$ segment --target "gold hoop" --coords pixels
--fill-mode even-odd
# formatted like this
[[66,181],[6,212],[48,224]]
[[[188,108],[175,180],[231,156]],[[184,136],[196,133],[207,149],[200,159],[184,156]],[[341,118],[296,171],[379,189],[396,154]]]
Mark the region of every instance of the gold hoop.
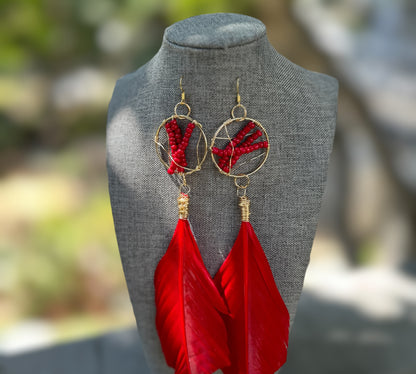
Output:
[[[176,104],[174,108],[174,112],[176,116],[184,116],[188,117],[190,116],[191,110],[190,106],[185,102],[181,101]],[[179,105],[183,105],[186,106],[187,110],[188,110],[187,114],[183,115],[181,115],[177,113],[177,109]]]
[[[185,180],[185,176],[201,169],[201,166],[205,159],[207,154],[208,143],[204,132],[200,123],[190,117],[191,109],[189,105],[185,101],[185,92],[182,85],[182,81],[183,77],[181,75],[179,83],[179,87],[181,92],[181,101],[176,104],[174,108],[174,115],[162,121],[157,130],[154,139],[155,144],[156,148],[156,152],[159,158],[162,163],[167,169],[170,167],[164,160],[161,153],[160,148],[163,148],[172,162],[183,170],[187,170],[186,172],[180,171],[179,174],[176,170],[175,173],[182,175],[184,182]],[[189,168],[178,164],[173,158],[169,151],[165,149],[163,145],[159,141],[159,135],[162,128],[165,124],[171,120],[176,118],[189,121],[195,125],[199,129],[200,133],[198,141],[196,146],[196,150],[197,164],[195,168]],[[203,137],[205,146],[203,156],[201,161],[199,158],[199,146],[201,139]],[[184,105],[187,109],[187,114],[178,114],[177,110],[180,105]]]
[[[162,121],[157,130],[154,139],[157,154],[160,160],[164,166],[168,169],[169,165],[163,160],[160,148],[164,148],[159,141],[159,135],[162,128],[164,128],[165,124],[171,120],[176,118],[180,119],[184,119],[188,121],[193,123],[200,131],[200,139],[202,136],[204,143],[204,149],[203,156],[201,160],[199,160],[199,144],[201,139],[198,140],[196,151],[197,155],[197,164],[195,168],[191,169],[178,164],[174,161],[171,155],[166,151],[169,156],[170,160],[174,162],[178,166],[188,171],[181,173],[184,175],[188,175],[200,170],[203,163],[207,155],[208,144],[207,139],[200,123],[193,119],[187,115],[178,115],[175,110],[175,114],[168,118]],[[185,103],[181,103],[188,107],[190,106]],[[181,104],[180,102],[176,105]]]
[[[223,174],[230,177],[236,178],[240,178],[247,177],[253,174],[259,170],[264,164],[268,156],[270,147],[270,143],[268,135],[261,123],[254,119],[246,117],[245,118],[241,117],[231,118],[226,121],[218,128],[211,141],[210,147],[212,160],[217,169]],[[235,122],[240,122],[243,120],[252,121],[259,128],[260,128],[264,135],[268,144],[265,152],[264,153],[264,157],[262,161],[258,167],[254,170],[248,173],[241,174],[237,174],[227,173],[220,168],[215,159],[214,153],[212,151],[219,133],[227,126]],[[238,106],[239,104],[235,105]]]
[[249,179],[248,175],[242,175],[241,178],[244,177],[248,178],[247,179],[247,183],[244,185],[240,185],[238,182],[239,178],[238,177],[234,177],[234,183],[238,190],[239,189],[246,189],[250,183],[250,177]]
[[[233,107],[231,111],[231,115],[232,119],[237,119],[235,120],[241,121],[245,119],[246,119],[247,114],[247,110],[244,105],[243,105],[239,103]],[[244,112],[242,113],[244,113],[243,117],[235,117],[234,111],[238,108],[242,108]]]

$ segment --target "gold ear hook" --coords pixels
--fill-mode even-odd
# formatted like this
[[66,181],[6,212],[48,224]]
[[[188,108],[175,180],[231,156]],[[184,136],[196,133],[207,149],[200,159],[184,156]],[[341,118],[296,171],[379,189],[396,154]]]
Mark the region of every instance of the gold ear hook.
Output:
[[240,104],[241,98],[239,92],[239,82],[240,78],[237,78],[237,84],[236,82],[237,88],[237,104]]
[[183,77],[181,75],[180,80],[180,84],[179,82],[181,93],[181,103],[184,103],[185,101],[185,93],[182,86],[182,81]]
[[233,119],[236,118],[234,113],[237,108],[241,107],[243,111],[243,115],[242,117],[238,117],[239,119],[239,121],[241,121],[245,119],[247,115],[247,111],[245,107],[241,103],[241,99],[239,91],[239,83],[240,79],[238,76],[236,83],[237,94],[236,98],[237,104],[232,108],[231,112],[231,116]]

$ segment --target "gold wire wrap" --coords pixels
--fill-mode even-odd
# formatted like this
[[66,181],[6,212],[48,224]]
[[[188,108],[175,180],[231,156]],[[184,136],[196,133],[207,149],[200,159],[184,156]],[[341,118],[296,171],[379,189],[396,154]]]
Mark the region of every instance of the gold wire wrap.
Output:
[[[174,108],[174,114],[168,118],[164,119],[157,129],[154,139],[156,150],[157,155],[162,163],[167,169],[170,167],[169,163],[173,162],[177,166],[182,168],[186,171],[182,175],[187,175],[200,170],[203,163],[207,155],[208,149],[208,143],[202,125],[195,120],[190,117],[191,109],[189,105],[185,101],[185,92],[183,88],[182,83],[183,78],[181,75],[179,84],[181,92],[181,101],[176,104]],[[173,159],[172,154],[170,148],[165,148],[159,141],[159,135],[161,131],[169,121],[176,118],[182,120],[186,120],[193,123],[198,128],[200,133],[196,147],[196,151],[197,165],[193,169],[183,166],[179,164]],[[180,105],[187,107],[187,114],[178,114],[177,110]],[[166,152],[167,156],[168,156],[169,164],[164,160],[162,156],[162,150]],[[200,160],[200,155],[199,148],[202,139],[204,148],[203,151],[201,149],[202,156],[202,160]]]
[[[262,125],[256,120],[251,118],[245,117],[247,118],[231,118],[227,120],[218,128],[211,141],[210,147],[211,153],[211,157],[214,164],[220,173],[226,175],[230,177],[239,178],[245,177],[253,174],[259,170],[264,164],[269,154],[270,146],[270,140],[266,131]],[[262,131],[268,143],[268,147],[265,148],[265,152],[260,155],[263,159],[257,168],[249,173],[233,174],[231,172],[227,173],[225,172],[219,167],[214,154],[211,149],[215,146],[216,139],[224,139],[219,137],[220,132],[224,129],[228,128],[226,127],[234,122],[242,121],[240,120],[245,120],[254,122],[258,128]],[[226,137],[230,141],[232,140],[230,136]]]
[[180,194],[177,200],[178,203],[179,219],[187,219],[188,217],[188,213],[189,197],[187,194],[181,193]]
[[[202,128],[202,125],[195,120],[185,115],[175,115],[165,119],[160,125],[156,132],[154,139],[156,150],[157,156],[164,166],[168,169],[170,165],[164,161],[162,155],[161,148],[168,153],[169,160],[174,162],[177,166],[181,166],[186,171],[184,174],[188,175],[196,171],[202,170],[200,169],[207,155],[207,150],[208,148],[206,136]],[[167,122],[174,118],[185,119],[190,122],[194,124],[199,128],[200,132],[198,142],[196,147],[197,165],[193,169],[185,167],[176,163],[173,159],[171,154],[163,146],[159,141],[159,136],[160,132]],[[200,143],[202,143],[204,148],[201,150],[202,156],[201,160],[199,156],[199,151]]]
[[245,195],[240,197],[239,198],[239,205],[241,213],[241,221],[244,222],[249,222],[249,217],[250,213],[249,208],[250,204],[250,200]]
[[[231,117],[227,120],[218,128],[211,141],[210,147],[211,153],[211,157],[214,164],[220,173],[231,177],[238,178],[246,177],[258,171],[262,167],[266,160],[268,156],[270,147],[270,140],[266,131],[259,121],[251,118],[247,117],[247,110],[245,106],[241,104],[241,97],[239,91],[239,86],[240,78],[237,78],[237,99],[236,97],[237,104],[232,108],[231,113]],[[217,139],[227,139],[231,142],[232,140],[228,132],[227,126],[228,126],[235,122],[240,122],[242,121],[250,121],[254,123],[261,130],[267,141],[268,145],[263,154],[259,155],[259,156],[264,158],[263,159],[256,169],[248,173],[242,174],[244,173],[234,174],[231,173],[231,157],[230,160],[230,170],[228,173],[222,170],[219,166],[212,151],[212,147],[213,148]],[[234,112],[237,108],[241,108],[243,111],[243,117],[236,117]],[[219,135],[222,130],[226,130],[227,138],[219,137]],[[231,145],[233,154],[234,152],[234,147],[235,146]],[[250,160],[252,160],[258,157],[256,156]]]

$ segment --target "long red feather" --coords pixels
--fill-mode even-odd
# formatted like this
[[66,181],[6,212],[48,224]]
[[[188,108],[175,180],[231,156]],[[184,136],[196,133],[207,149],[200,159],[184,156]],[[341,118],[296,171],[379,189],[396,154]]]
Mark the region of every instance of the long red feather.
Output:
[[228,314],[228,310],[213,281],[205,267],[194,237],[187,219],[179,219],[171,241],[165,254],[157,266],[154,279],[156,295],[156,324],[163,351],[168,365],[176,370],[175,374],[211,374],[221,367],[230,365],[226,328],[221,313]]
[[276,285],[266,257],[251,224],[247,222],[242,222],[238,236],[231,251],[216,275],[214,280],[225,300],[231,315],[225,317],[231,354],[231,366],[222,368],[225,374],[274,374],[286,361],[289,330],[289,314]]

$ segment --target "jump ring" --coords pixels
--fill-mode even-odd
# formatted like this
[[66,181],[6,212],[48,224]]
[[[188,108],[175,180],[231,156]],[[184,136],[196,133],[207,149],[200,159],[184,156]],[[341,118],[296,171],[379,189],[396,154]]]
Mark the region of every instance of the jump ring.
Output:
[[247,114],[247,110],[244,105],[243,105],[239,103],[237,104],[233,107],[231,111],[231,115],[233,119],[237,118],[234,113],[235,109],[240,107],[241,108],[243,109],[243,113],[244,113],[243,117],[238,117],[242,119],[240,120],[244,120],[246,118]]
[[[239,176],[235,176],[234,180],[235,186],[239,189],[246,189],[248,186],[250,182],[249,176],[244,174],[244,175]],[[245,185],[241,185],[237,182],[240,178],[244,178],[244,177],[248,179],[246,179],[246,183]]]
[[188,113],[183,116],[190,116],[191,110],[190,106],[185,102],[180,101],[182,102],[177,103],[174,108],[174,111],[175,115],[179,116],[178,112],[177,114],[177,109],[179,105],[183,105],[187,107]]

